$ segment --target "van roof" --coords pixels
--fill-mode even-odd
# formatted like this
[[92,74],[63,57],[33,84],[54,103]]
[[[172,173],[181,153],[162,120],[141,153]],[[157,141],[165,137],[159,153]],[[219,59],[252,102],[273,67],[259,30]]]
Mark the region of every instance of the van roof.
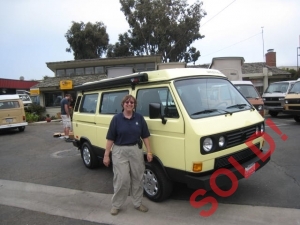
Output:
[[172,68],[174,69],[169,69],[149,71],[142,72],[111,78],[103,79],[99,81],[92,82],[88,82],[78,86],[74,86],[74,90],[81,90],[86,91],[91,90],[104,89],[113,87],[124,86],[129,86],[127,85],[135,86],[136,84],[143,83],[162,81],[173,80],[179,78],[199,76],[210,76],[226,78],[227,80],[227,77],[219,71],[214,69],[194,68]]
[[242,85],[243,84],[252,85],[254,84],[250,81],[230,81],[234,84],[241,84]]
[[20,99],[19,95],[17,94],[15,94],[11,95],[7,94],[5,95],[0,95],[0,100],[7,100]]
[[289,81],[283,81],[273,82],[270,84],[277,83],[294,83],[298,80],[287,80]]

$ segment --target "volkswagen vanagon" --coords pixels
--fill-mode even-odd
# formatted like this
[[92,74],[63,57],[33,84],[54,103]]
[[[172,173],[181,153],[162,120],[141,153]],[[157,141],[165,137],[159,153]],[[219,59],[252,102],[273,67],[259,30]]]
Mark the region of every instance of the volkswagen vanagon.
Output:
[[20,132],[25,130],[25,126],[29,125],[27,124],[25,114],[23,102],[20,98],[18,94],[14,94],[16,95],[0,95],[0,129],[7,129],[18,128]]
[[[252,135],[256,135],[251,142],[262,151],[264,141],[262,135],[265,129],[264,120],[258,112],[233,85],[226,76],[217,70],[189,68],[178,68],[143,72],[91,82],[73,88],[79,93],[74,108],[73,119],[74,145],[79,149],[85,166],[89,168],[95,168],[102,159],[105,151],[107,130],[113,115],[122,112],[121,102],[123,97],[128,94],[135,96],[137,100],[136,112],[143,115],[148,125],[151,135],[150,140],[154,157],[153,162],[149,163],[145,160],[146,168],[144,174],[144,193],[150,200],[161,201],[169,197],[172,192],[174,181],[185,183],[190,188],[210,190],[210,178],[215,171],[221,168],[226,168],[236,175],[238,180],[244,177],[237,169],[230,164],[228,160],[231,156],[245,168],[251,167],[253,172],[258,168],[252,169],[259,163],[259,170],[269,161],[270,156],[263,163],[245,143]],[[230,184],[230,179],[224,175],[219,175],[216,180],[218,186]],[[222,95],[216,96],[219,92]]]

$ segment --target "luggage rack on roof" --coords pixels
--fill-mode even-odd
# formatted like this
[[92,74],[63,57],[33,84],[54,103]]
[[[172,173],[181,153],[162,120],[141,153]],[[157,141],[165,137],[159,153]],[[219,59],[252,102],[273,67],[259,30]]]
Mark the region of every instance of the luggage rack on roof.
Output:
[[112,78],[105,79],[98,81],[92,82],[88,82],[74,87],[74,90],[80,91],[89,91],[109,88],[121,86],[130,85],[134,91],[136,85],[140,83],[147,82],[148,80],[148,74],[146,73],[137,73],[139,74],[135,74],[123,76]]

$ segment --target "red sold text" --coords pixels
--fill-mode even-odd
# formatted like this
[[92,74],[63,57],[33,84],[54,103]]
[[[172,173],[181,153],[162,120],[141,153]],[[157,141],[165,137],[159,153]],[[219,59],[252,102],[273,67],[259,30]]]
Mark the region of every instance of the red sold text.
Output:
[[[230,170],[226,168],[220,168],[213,173],[210,178],[210,184],[211,190],[221,197],[228,197],[232,195],[236,191],[238,187],[238,180],[234,173]],[[245,144],[249,147],[262,162],[264,162],[272,155],[275,150],[275,143],[271,136],[264,132],[264,133],[254,134],[246,140]],[[204,217],[209,217],[217,210],[218,204],[217,200],[214,197],[210,196],[204,198],[199,201],[195,201],[198,196],[204,196],[207,191],[203,189],[197,189],[190,197],[190,204],[195,208],[200,208],[208,203],[212,204],[209,210],[202,210],[199,214]],[[236,159],[231,156],[227,159],[235,169],[245,178],[249,177],[261,166],[258,162],[250,165],[245,169]],[[216,180],[219,175],[226,175],[230,179],[232,184],[230,189],[225,191],[219,188],[216,183]],[[268,151],[264,153],[259,150],[252,142],[257,136],[261,136],[269,145]],[[273,123],[271,119],[267,119],[266,122],[269,126],[272,129],[280,136],[283,141],[287,140],[287,136],[281,132],[279,128]]]

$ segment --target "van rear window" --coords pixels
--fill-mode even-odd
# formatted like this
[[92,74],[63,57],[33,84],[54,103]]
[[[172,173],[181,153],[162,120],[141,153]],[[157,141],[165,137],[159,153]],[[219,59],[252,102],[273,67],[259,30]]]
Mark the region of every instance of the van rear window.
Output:
[[20,106],[18,101],[7,101],[3,102],[0,102],[0,109],[8,109],[15,108],[19,108]]

